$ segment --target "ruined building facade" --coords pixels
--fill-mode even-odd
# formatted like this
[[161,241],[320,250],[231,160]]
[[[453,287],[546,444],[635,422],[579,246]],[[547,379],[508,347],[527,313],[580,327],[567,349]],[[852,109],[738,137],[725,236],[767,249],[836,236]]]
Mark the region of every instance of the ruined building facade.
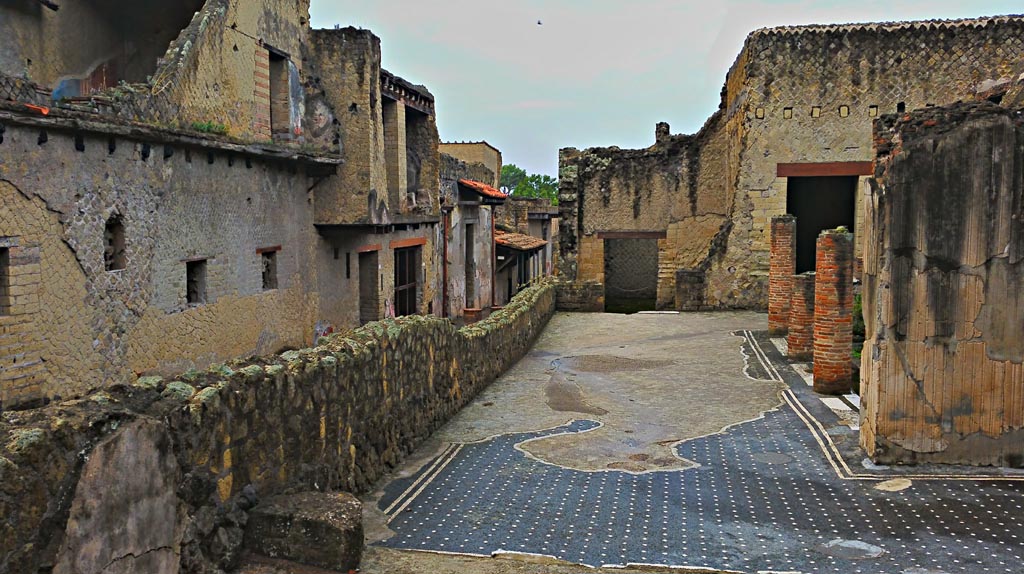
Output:
[[[1024,100],[1008,100],[1006,107],[983,101],[917,110],[902,116],[889,116],[876,123],[877,162],[866,209],[864,275],[864,315],[867,339],[862,356],[862,447],[879,463],[939,462],[1024,467],[1024,224],[1019,217],[1024,200]],[[1024,74],[1020,76],[1016,90],[1024,90]]]
[[[771,217],[788,213],[797,216],[797,271],[813,269],[814,240],[820,230],[845,225],[859,237],[863,232],[865,198],[872,169],[872,120],[882,115],[969,99],[1011,79],[1014,68],[1024,55],[1024,17],[1005,17],[956,21],[773,28],[752,32],[727,76],[719,109],[696,135],[671,135],[667,124],[658,124],[654,145],[646,149],[563,149],[560,153],[560,304],[562,308],[600,310],[623,301],[656,308],[698,309],[767,307]],[[855,239],[855,258],[863,258],[861,242]]]
[[[474,288],[482,295],[468,303],[444,300],[447,293],[465,286],[445,283],[443,250],[461,230],[442,223],[442,164],[431,92],[382,70],[380,40],[366,29],[311,30],[307,0],[209,0],[162,6],[59,2],[59,11],[28,0],[0,7],[0,29],[8,39],[0,49],[0,365],[0,407],[25,406],[146,375],[183,371],[238,357],[312,345],[320,336],[386,317],[417,313],[452,314],[468,307],[491,305],[491,283]],[[448,173],[492,181],[494,172],[455,161]],[[478,237],[489,237],[489,211]],[[471,275],[489,277],[486,263]],[[491,245],[481,238],[485,261]]]

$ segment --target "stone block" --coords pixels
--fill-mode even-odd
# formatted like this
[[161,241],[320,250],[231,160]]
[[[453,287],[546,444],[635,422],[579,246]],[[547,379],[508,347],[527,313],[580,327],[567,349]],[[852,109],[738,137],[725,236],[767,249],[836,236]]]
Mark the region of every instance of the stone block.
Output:
[[347,493],[304,492],[298,494],[277,496],[266,500],[251,511],[245,534],[244,548],[253,553],[332,570],[346,572],[358,568],[363,548],[362,505],[358,499]]

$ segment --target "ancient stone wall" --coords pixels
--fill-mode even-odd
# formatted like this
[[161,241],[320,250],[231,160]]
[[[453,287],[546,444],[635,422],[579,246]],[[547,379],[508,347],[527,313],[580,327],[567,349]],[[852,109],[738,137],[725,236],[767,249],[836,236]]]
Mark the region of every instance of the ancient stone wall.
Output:
[[[574,283],[600,284],[602,276],[589,266],[586,250],[595,231],[632,230],[647,226],[666,232],[659,264],[659,306],[670,306],[675,292],[675,269],[705,269],[707,306],[764,308],[767,304],[771,217],[786,213],[788,179],[779,175],[780,165],[809,164],[809,172],[824,176],[854,162],[871,161],[871,121],[880,114],[973,98],[995,81],[1008,80],[1024,56],[1024,17],[1004,17],[957,21],[774,28],[752,32],[726,78],[720,108],[694,137],[668,135],[668,127],[659,128],[654,146],[645,150],[595,149],[580,151],[569,148],[560,153],[561,276]],[[860,177],[854,217],[854,236],[861,236],[867,177]],[[863,255],[858,243],[856,257]]]
[[875,124],[878,159],[868,209],[864,283],[864,312],[867,339],[862,357],[862,415],[861,444],[873,459],[882,463],[936,462],[1024,467],[1024,299],[1024,226],[1019,217],[1024,195],[1024,130],[1017,112],[985,102],[917,110],[900,116],[887,116]]
[[439,147],[440,152],[456,158],[469,164],[478,163],[482,164],[493,173],[491,179],[481,181],[496,188],[500,186],[500,175],[502,167],[502,157],[500,151],[491,146],[485,142],[442,142]]
[[[125,562],[118,567],[150,572],[203,572],[236,566],[248,511],[258,499],[286,491],[307,490],[364,492],[527,350],[555,310],[555,291],[550,284],[536,284],[520,292],[506,308],[475,324],[458,330],[448,321],[429,317],[412,317],[371,324],[346,336],[328,337],[319,347],[220,366],[209,371],[188,373],[174,380],[150,378],[41,409],[0,413],[0,517],[0,571],[32,574],[55,565],[80,566]],[[155,525],[138,530],[133,524]]]
[[[235,357],[312,344],[317,320],[334,320],[318,312],[317,270],[328,263],[331,251],[314,229],[312,208],[306,198],[309,182],[302,165],[197,146],[180,146],[166,141],[126,138],[109,134],[49,129],[6,121],[0,143],[0,211],[5,239],[22,273],[11,289],[23,299],[2,320],[8,323],[4,376],[0,396],[3,406],[44,397],[70,397],[96,387],[126,380],[139,373],[180,371]],[[123,226],[125,263],[119,270],[106,263],[106,225],[114,218]],[[187,265],[205,260],[205,292],[201,302],[188,301]],[[276,266],[273,285],[263,285],[264,252],[271,253]]]

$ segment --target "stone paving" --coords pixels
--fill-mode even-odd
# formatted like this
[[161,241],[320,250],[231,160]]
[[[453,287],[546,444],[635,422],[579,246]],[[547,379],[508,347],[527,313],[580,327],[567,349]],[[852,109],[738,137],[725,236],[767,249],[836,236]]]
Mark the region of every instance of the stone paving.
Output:
[[[604,364],[633,360],[631,371],[577,371],[575,403],[586,407],[576,414],[553,410],[549,396],[538,385],[529,357],[475,401],[492,409],[468,409],[439,435],[469,435],[475,419],[504,405],[513,407],[509,431],[436,445],[440,453],[387,485],[377,500],[385,533],[377,544],[391,548],[475,556],[502,554],[540,555],[588,566],[688,567],[733,572],[877,572],[909,574],[1020,572],[1024,561],[1024,474],[1010,470],[939,467],[882,468],[866,464],[855,446],[855,431],[820,401],[764,335],[735,327],[763,325],[763,316],[749,313],[705,315],[557,316],[531,355],[549,366],[544,372],[557,380],[561,363],[578,364],[572,357],[609,355]],[[730,391],[709,384],[696,399],[664,393],[656,397],[635,396],[650,386],[620,384],[635,375],[657,379],[660,371],[684,371],[692,351],[706,352],[710,342],[719,367],[704,377],[718,385],[743,384],[742,377],[782,397],[747,420],[726,421],[722,432],[688,437],[685,427],[707,423],[705,413],[681,414],[676,429],[641,435],[671,449],[673,461],[651,464],[661,453],[650,445],[605,439],[589,445],[582,441],[612,426],[625,427],[631,415],[639,426],[659,415],[648,400],[706,405],[716,425],[725,417],[712,406]],[[593,456],[562,461],[553,458],[568,449],[534,449],[530,446],[556,440],[604,454],[611,460],[634,460],[638,465],[600,468]],[[601,333],[614,332],[630,351],[623,353]],[[561,424],[540,426],[551,419],[541,408],[560,414]],[[644,406],[612,416],[618,403]],[[645,375],[635,367],[646,359],[656,363]],[[657,363],[663,349],[674,354],[668,364]],[[480,419],[483,430],[499,430]],[[756,398],[748,407],[765,404]]]

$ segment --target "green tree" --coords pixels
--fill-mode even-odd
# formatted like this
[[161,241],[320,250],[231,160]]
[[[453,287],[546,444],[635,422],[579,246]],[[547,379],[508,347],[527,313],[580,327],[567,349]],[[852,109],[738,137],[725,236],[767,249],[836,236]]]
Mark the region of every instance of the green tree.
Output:
[[512,193],[520,183],[526,179],[527,175],[526,171],[513,164],[505,164],[501,169],[499,186],[501,191],[507,195]]
[[558,189],[558,181],[550,176],[542,174],[529,174],[523,169],[513,164],[509,164],[502,167],[500,181],[500,188],[504,193],[519,197],[534,198],[547,198],[553,205],[557,205]]

